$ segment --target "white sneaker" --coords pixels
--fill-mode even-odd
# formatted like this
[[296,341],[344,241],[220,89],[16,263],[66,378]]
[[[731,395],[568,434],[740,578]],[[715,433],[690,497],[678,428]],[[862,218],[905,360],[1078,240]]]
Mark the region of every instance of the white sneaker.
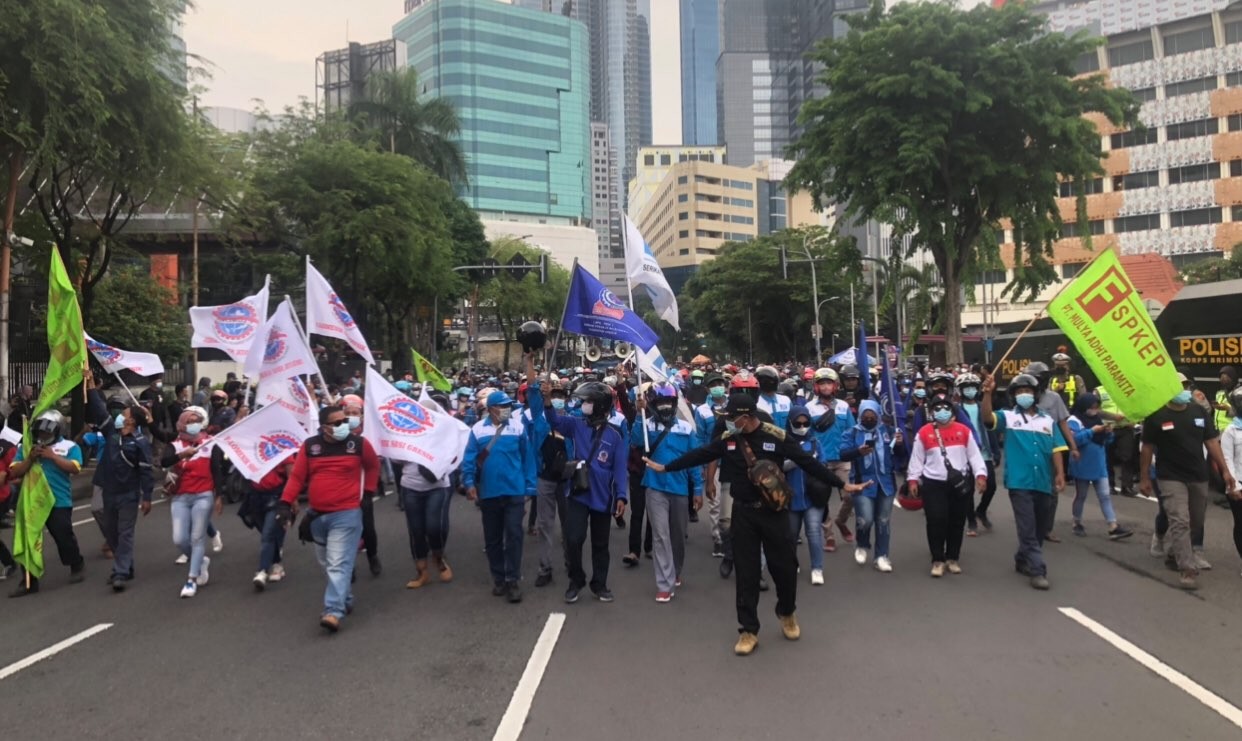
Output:
[[1154,558],[1162,558],[1166,556],[1166,550],[1163,538],[1156,534],[1153,534],[1150,547],[1150,555]]
[[197,579],[198,586],[206,586],[209,580],[209,572],[210,558],[204,555],[200,570],[200,574]]
[[268,573],[264,571],[260,570],[253,576],[253,584],[256,591],[264,591],[268,581]]
[[187,563],[189,559],[187,555],[181,554],[175,559],[174,563],[179,565],[183,565]]
[[856,548],[854,552],[854,559],[857,565],[865,565],[868,559],[868,552],[864,549],[860,548]]
[[1212,565],[1203,556],[1201,551],[1194,551],[1193,556],[1196,569],[1203,570],[1212,570]]
[[216,534],[212,539],[212,551],[219,554],[223,549],[222,533],[217,529]]
[[182,588],[180,592],[180,598],[190,598],[195,596],[197,592],[197,586],[193,580],[188,580]]
[[888,573],[892,572],[893,568],[890,559],[886,556],[881,556],[876,558],[874,565],[874,567],[878,572]]
[[267,580],[270,582],[278,582],[285,578],[286,574],[283,564],[277,563],[272,566],[267,575]]
[[811,573],[811,585],[824,585],[825,581],[823,571],[822,569],[813,569]]

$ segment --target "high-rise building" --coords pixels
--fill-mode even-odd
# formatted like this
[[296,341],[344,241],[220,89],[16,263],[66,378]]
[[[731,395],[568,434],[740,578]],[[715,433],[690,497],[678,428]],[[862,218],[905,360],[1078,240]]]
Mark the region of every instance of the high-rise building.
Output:
[[166,36],[168,49],[166,57],[160,61],[159,67],[162,74],[184,90],[188,84],[187,48],[184,39],[184,18],[187,7],[187,0],[181,0],[175,7],[173,12],[168,19]]
[[345,48],[325,52],[316,59],[316,106],[327,112],[347,109],[352,101],[364,99],[367,82],[376,74],[396,70],[396,41],[389,39],[369,44],[351,43]]
[[791,162],[778,160],[756,163],[748,168],[700,160],[674,163],[637,223],[674,291],[678,292],[702,264],[713,259],[726,242],[747,241],[790,227],[827,224],[827,216],[816,210],[814,200],[807,192],[788,194],[782,182],[792,166]]
[[597,236],[599,277],[602,283],[619,295],[625,295],[626,281],[623,235],[619,206],[620,199],[614,174],[618,168],[615,149],[611,145],[609,138],[609,128],[605,123],[591,123],[591,154],[592,224]]
[[716,91],[716,65],[720,52],[719,0],[680,0],[681,85],[682,105],[682,145],[712,146],[718,142]]
[[459,195],[483,216],[525,215],[549,223],[579,224],[591,215],[590,71],[587,29],[579,22],[565,16],[526,9],[491,0],[437,0],[420,6],[394,26],[394,37],[407,48],[406,62],[418,71],[427,94],[454,102],[461,125],[459,140],[466,159],[468,182]]
[[629,185],[628,210],[630,217],[636,221],[640,219],[647,206],[661,185],[672,166],[678,162],[697,161],[724,163],[726,159],[726,149],[720,146],[653,146],[640,148],[635,165],[636,175]]

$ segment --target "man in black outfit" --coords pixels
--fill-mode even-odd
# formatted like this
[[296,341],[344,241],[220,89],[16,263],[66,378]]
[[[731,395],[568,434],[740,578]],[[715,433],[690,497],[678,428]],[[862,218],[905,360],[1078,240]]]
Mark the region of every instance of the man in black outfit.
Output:
[[749,478],[749,467],[744,449],[748,446],[755,460],[771,460],[780,465],[791,460],[809,475],[831,486],[843,488],[847,493],[862,491],[863,485],[846,484],[786,436],[783,430],[760,419],[754,398],[742,391],[730,395],[726,410],[726,432],[709,443],[663,465],[647,459],[647,465],[657,471],[679,471],[720,459],[720,479],[730,485],[733,500],[731,532],[736,576],[736,603],[740,634],[734,650],[737,655],[750,655],[757,645],[759,585],[761,570],[761,549],[766,556],[777,594],[776,613],[787,640],[797,640],[801,634],[795,615],[798,566],[795,541],[786,511],[775,511],[764,504],[759,491]]

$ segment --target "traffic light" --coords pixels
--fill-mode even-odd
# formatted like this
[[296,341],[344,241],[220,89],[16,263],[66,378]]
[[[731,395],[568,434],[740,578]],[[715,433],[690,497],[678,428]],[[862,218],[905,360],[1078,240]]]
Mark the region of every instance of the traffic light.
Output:
[[510,272],[513,276],[515,280],[521,281],[527,274],[529,270],[530,263],[525,259],[521,253],[515,253],[508,262],[508,265],[513,268]]

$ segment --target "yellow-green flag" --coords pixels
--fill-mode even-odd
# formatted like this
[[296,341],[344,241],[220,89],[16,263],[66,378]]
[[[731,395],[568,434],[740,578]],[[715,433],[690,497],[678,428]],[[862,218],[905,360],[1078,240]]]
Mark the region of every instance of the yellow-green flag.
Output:
[[1160,338],[1139,294],[1123,269],[1115,252],[1109,250],[1101,254],[1050,302],[1046,311],[1066,334],[1094,372],[1112,399],[1129,420],[1142,420],[1171,400],[1181,389],[1173,361]]
[[449,392],[452,388],[452,383],[439,369],[415,350],[411,349],[414,367],[418,381],[423,384],[429,383],[435,388],[444,392]]
[[[49,273],[47,332],[50,360],[40,395],[33,411],[34,418],[53,407],[61,398],[82,382],[87,359],[82,320],[76,293],[57,249],[53,248]],[[13,556],[35,578],[42,578],[44,571],[42,551],[44,526],[54,505],[54,496],[39,464],[35,464],[23,478],[16,514]],[[23,437],[22,457],[28,460],[31,453],[32,442],[28,422]]]

